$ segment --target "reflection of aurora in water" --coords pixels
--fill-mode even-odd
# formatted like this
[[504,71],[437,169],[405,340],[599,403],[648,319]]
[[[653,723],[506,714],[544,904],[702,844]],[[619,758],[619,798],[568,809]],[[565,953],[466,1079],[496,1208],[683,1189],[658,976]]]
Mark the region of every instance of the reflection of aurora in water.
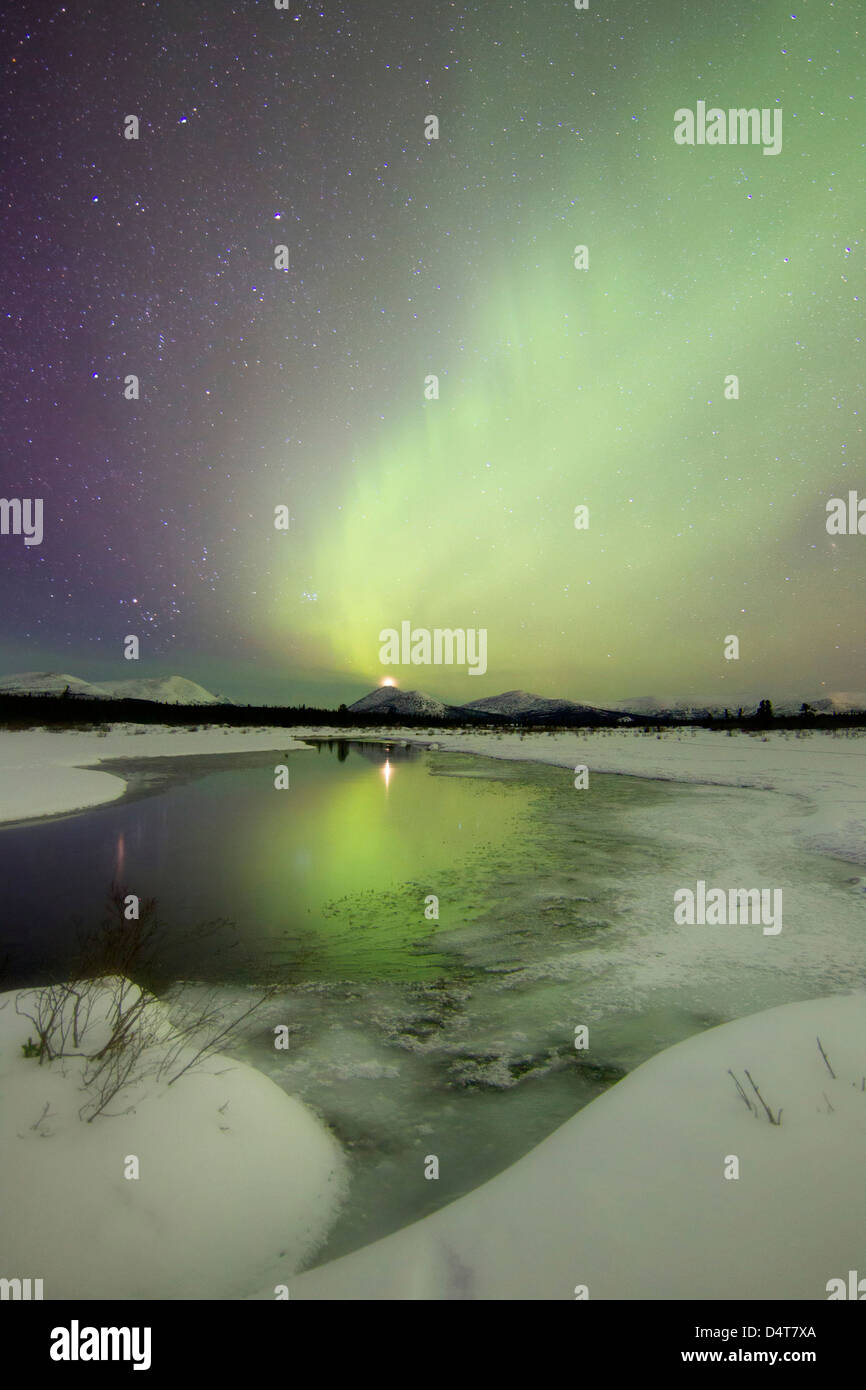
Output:
[[[443,917],[451,927],[472,917],[455,886],[462,875],[477,882],[485,853],[529,831],[535,792],[517,786],[504,798],[496,779],[471,784],[428,774],[429,755],[400,741],[355,743],[340,739],[312,742],[311,749],[291,753],[145,763],[143,776],[171,778],[158,795],[122,802],[59,822],[7,832],[0,840],[0,856],[32,868],[18,875],[7,908],[7,933],[14,963],[62,964],[71,915],[90,920],[100,912],[108,884],[114,881],[158,902],[161,917],[171,928],[167,962],[180,972],[218,980],[253,979],[285,969],[285,979],[353,974],[432,977],[443,964],[434,951],[422,950],[439,926],[423,917],[424,895],[437,890],[450,904]],[[214,918],[229,918],[232,928],[212,938],[206,958],[183,953],[184,928]],[[288,790],[274,790],[274,764],[286,756],[290,772]],[[39,865],[47,854],[58,869],[46,894]],[[37,917],[36,933],[22,924]]]

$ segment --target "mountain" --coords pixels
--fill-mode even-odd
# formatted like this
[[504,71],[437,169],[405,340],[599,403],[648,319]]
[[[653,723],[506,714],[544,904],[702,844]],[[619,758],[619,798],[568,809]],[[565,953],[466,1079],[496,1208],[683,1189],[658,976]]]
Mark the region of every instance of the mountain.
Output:
[[[723,717],[726,708],[734,716],[741,707],[745,716],[754,714],[762,697],[754,693],[734,693],[721,700],[692,698],[688,700],[671,698],[667,700],[652,696],[637,697],[612,703],[609,708],[645,717],[675,717],[679,719],[715,717]],[[816,714],[838,714],[866,710],[866,693],[844,693],[840,692],[805,700]],[[804,701],[802,695],[777,698],[770,697],[774,713],[781,716],[799,715]]]
[[395,687],[379,687],[350,706],[349,711],[427,717],[445,718],[455,723],[548,724],[578,725],[583,724],[616,724],[619,716],[609,711],[563,699],[551,699],[521,691],[510,691],[498,696],[482,698],[459,706],[447,705],[421,692],[400,690]]
[[[838,692],[806,701],[816,713],[842,713],[866,711],[866,693],[846,693]],[[790,710],[794,713],[799,713],[802,701]],[[778,712],[787,712],[783,703]]]
[[37,672],[29,672],[0,677],[0,694],[62,695],[67,688],[71,696],[82,698],[106,698],[108,693],[105,688],[68,674]]
[[625,711],[649,715],[661,713],[674,707],[676,701],[671,701],[666,704],[655,696],[642,696],[611,703],[610,708],[619,711]]
[[226,703],[220,696],[214,695],[198,684],[181,676],[174,675],[162,678],[148,678],[103,682],[103,688],[110,698],[147,700],[162,703],[189,704],[211,704]]
[[620,701],[611,702],[609,709],[638,716],[663,718],[672,716],[681,719],[722,715],[726,706],[735,713],[741,704],[751,713],[759,703],[758,698],[745,701],[733,697],[725,703],[695,699],[678,700],[673,698],[665,700],[652,696],[642,696]]
[[463,705],[461,709],[492,715],[498,715],[511,719],[525,719],[529,722],[544,722],[561,716],[575,718],[585,714],[595,715],[601,712],[595,707],[564,699],[552,699],[515,689],[497,696],[483,698]]
[[63,695],[68,688],[70,697],[96,699],[135,699],[163,703],[194,704],[212,704],[225,702],[196,683],[180,676],[92,683],[71,675],[58,673],[21,673],[0,678],[0,694]]
[[401,714],[425,717],[441,717],[447,712],[448,707],[421,692],[400,690],[395,687],[378,687],[348,707],[353,712]]

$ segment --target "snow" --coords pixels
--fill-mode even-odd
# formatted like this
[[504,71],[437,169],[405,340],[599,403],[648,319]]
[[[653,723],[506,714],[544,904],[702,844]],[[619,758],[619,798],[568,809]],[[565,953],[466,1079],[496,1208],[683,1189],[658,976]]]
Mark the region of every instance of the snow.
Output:
[[[659,1054],[604,1093],[513,1166],[466,1197],[358,1252],[295,1277],[290,1286],[291,1299],[573,1299],[581,1285],[590,1299],[827,1299],[827,1282],[864,1268],[862,1235],[866,1212],[861,1160],[866,1139],[865,995],[860,993],[781,1006],[707,1031]],[[771,1124],[744,1076],[747,1069],[775,1116],[781,1108],[781,1123]],[[748,1110],[727,1070],[735,1072],[756,1106]],[[819,1036],[837,1078],[832,1078],[816,1044]],[[725,1177],[733,1156],[739,1161],[739,1177]],[[264,1286],[257,1297],[274,1297]]]
[[278,751],[307,747],[286,730],[260,730],[230,729],[214,726],[198,732],[155,726],[113,725],[107,733],[80,731],[48,732],[41,730],[14,732],[0,730],[0,824],[71,812],[107,803],[123,795],[126,784],[120,776],[92,767],[102,759],[160,757],[273,750]]
[[[80,1087],[85,1063],[79,1057],[42,1064],[23,1055],[22,1046],[34,1033],[33,1023],[15,1013],[16,992],[0,995],[0,1168],[4,1193],[0,1208],[0,1244],[4,1277],[43,1278],[45,1299],[241,1298],[264,1277],[273,1287],[289,1278],[322,1242],[345,1195],[346,1163],[337,1141],[311,1111],[253,1068],[218,1053],[170,1085],[149,1075],[117,1097],[107,1113],[89,1123],[78,1114],[88,1094]],[[163,1004],[148,1003],[145,1014],[156,1039],[142,1059],[150,1073],[163,1055],[172,1031]],[[106,1040],[105,1013],[113,991],[106,980],[80,1044],[92,1053]],[[125,1177],[131,1155],[138,1159],[139,1178]],[[193,1054],[184,1048],[174,1066],[179,1069]]]

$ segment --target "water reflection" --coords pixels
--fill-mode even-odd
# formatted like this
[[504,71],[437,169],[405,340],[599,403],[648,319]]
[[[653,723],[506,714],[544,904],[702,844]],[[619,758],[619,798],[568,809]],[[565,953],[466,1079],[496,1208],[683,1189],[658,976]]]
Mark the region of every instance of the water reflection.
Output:
[[381,767],[386,763],[409,762],[417,762],[425,758],[425,751],[415,745],[401,741],[357,741],[339,738],[308,738],[303,741],[321,752],[323,748],[336,753],[340,762],[346,761],[350,752]]
[[125,878],[125,866],[126,862],[125,839],[123,831],[118,831],[116,839],[115,868],[114,873],[114,882],[118,884],[123,882]]
[[[528,788],[510,787],[507,796],[495,781],[430,775],[437,756],[397,740],[360,742],[330,737],[288,754],[292,774],[288,791],[274,793],[272,754],[205,761],[196,780],[188,780],[187,762],[178,759],[178,783],[148,799],[128,801],[54,823],[7,831],[0,838],[0,878],[8,885],[0,921],[0,949],[16,979],[42,977],[65,968],[74,916],[85,925],[100,921],[108,886],[113,882],[158,901],[160,918],[170,927],[164,965],[182,977],[226,981],[255,980],[257,969],[295,979],[301,964],[305,978],[437,978],[451,957],[438,951],[434,939],[443,926],[464,925],[483,904],[491,850],[528,831],[534,796]],[[185,946],[191,926],[219,918],[233,924],[195,952]],[[441,921],[425,919],[423,902],[430,892],[447,898]],[[461,883],[471,887],[474,907],[468,911]]]

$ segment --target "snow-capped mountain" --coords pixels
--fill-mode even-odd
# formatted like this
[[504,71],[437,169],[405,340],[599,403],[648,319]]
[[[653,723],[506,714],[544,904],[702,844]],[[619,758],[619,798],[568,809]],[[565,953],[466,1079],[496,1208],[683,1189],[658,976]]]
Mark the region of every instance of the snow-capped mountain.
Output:
[[401,690],[394,687],[378,687],[348,707],[351,712],[383,713],[435,717],[442,717],[447,711],[447,706],[422,692]]
[[716,700],[684,699],[671,698],[667,700],[652,696],[643,696],[610,703],[611,710],[649,717],[657,717],[674,716],[678,718],[703,717],[723,714],[725,707],[734,712],[742,705],[745,711],[751,712],[758,706],[759,698],[745,700],[732,696],[728,701],[720,703]]
[[162,678],[147,678],[118,681],[103,682],[103,687],[111,698],[147,700],[162,703],[193,704],[213,704],[225,702],[195,682],[178,675]]
[[597,707],[578,703],[565,699],[552,699],[519,690],[514,690],[495,696],[484,698],[461,705],[461,709],[512,718],[517,717],[536,716],[540,719],[548,719],[557,715],[576,715],[588,712],[597,713]]
[[68,688],[70,695],[82,698],[106,698],[108,693],[103,687],[68,674],[45,672],[27,672],[0,677],[0,694],[62,695]]
[[[776,698],[758,695],[753,692],[743,693],[734,692],[722,700],[715,698],[667,699],[650,696],[637,697],[611,703],[611,709],[649,717],[673,716],[678,718],[703,717],[723,717],[725,709],[735,716],[741,708],[745,716],[754,714],[762,698],[770,698],[774,713],[781,716],[800,714],[804,700],[802,696]],[[805,699],[811,710],[818,714],[839,714],[866,709],[866,693],[843,693],[839,692]]]
[[[861,691],[845,692],[839,691],[833,695],[816,695],[816,698],[805,702],[818,714],[847,714],[853,710],[866,709],[866,692]],[[798,714],[803,701],[783,701],[778,706],[772,705],[777,714]]]
[[65,673],[21,673],[0,677],[0,694],[62,695],[68,690],[70,697],[97,699],[135,699],[163,703],[192,704],[212,704],[225,702],[196,683],[180,676],[174,676],[93,683]]
[[493,721],[505,723],[548,724],[573,724],[584,721],[588,723],[616,723],[618,717],[611,712],[563,699],[550,699],[523,691],[512,691],[496,696],[483,698],[458,706],[448,705],[418,691],[403,691],[393,687],[379,687],[350,706],[350,711],[440,718],[444,716],[456,723]]

